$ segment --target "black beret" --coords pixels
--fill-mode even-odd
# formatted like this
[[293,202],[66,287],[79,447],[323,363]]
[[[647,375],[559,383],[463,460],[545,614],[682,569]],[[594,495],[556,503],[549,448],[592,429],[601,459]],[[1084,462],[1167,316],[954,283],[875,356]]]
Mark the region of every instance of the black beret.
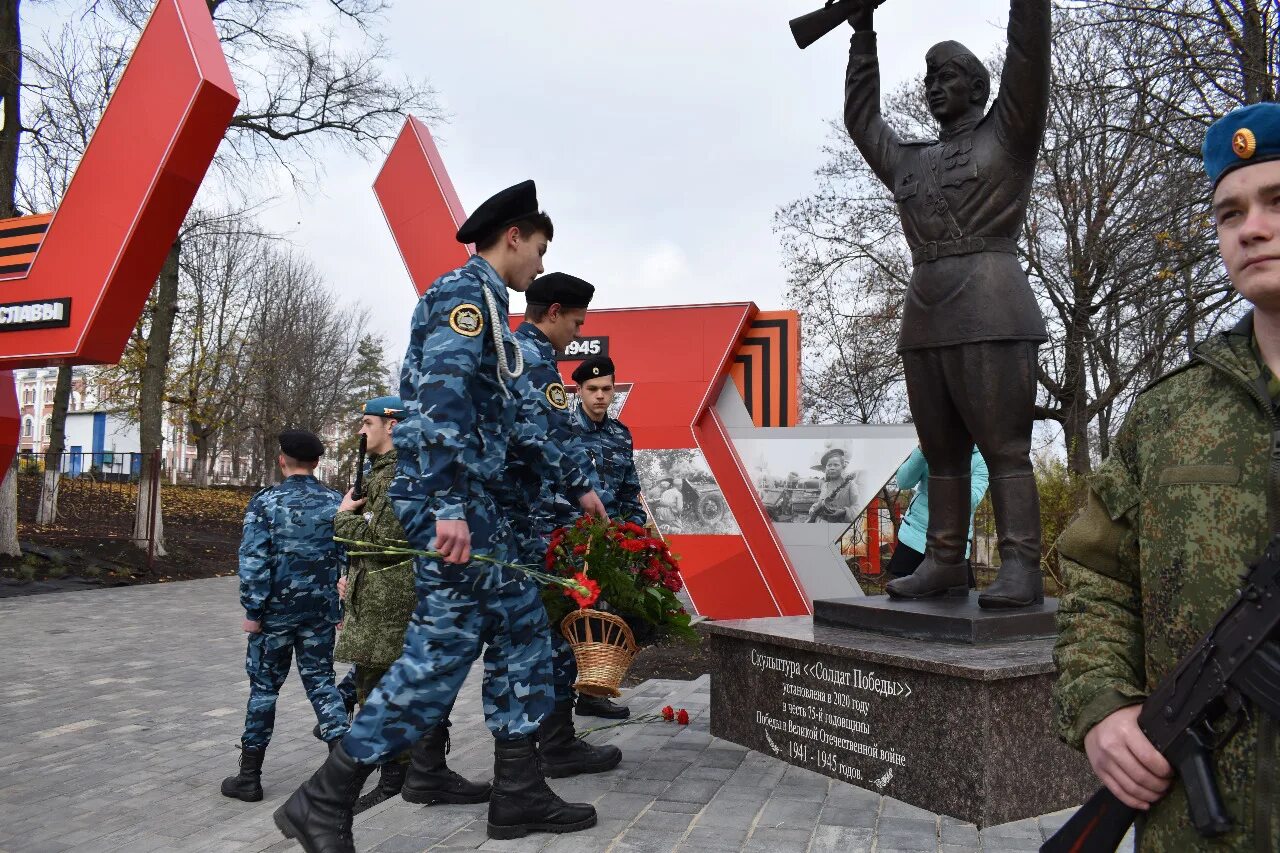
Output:
[[557,303],[566,308],[588,308],[595,291],[594,286],[587,282],[574,276],[559,272],[552,272],[537,278],[526,292],[526,302],[531,304],[549,306]]
[[604,376],[611,376],[615,374],[615,365],[609,357],[596,355],[587,358],[572,372],[571,377],[575,383],[579,385],[588,380]]
[[485,201],[473,212],[456,233],[457,242],[465,244],[474,243],[491,235],[496,231],[521,219],[537,214],[539,209],[534,180],[528,180],[502,190]]
[[279,437],[279,444],[282,453],[296,460],[303,462],[317,462],[326,450],[318,435],[306,430],[294,429],[282,432]]

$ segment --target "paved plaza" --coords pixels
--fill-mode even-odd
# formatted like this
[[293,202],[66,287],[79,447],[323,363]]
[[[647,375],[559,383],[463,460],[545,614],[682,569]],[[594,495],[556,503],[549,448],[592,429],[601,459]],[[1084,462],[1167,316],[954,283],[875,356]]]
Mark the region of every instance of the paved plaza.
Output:
[[[270,813],[325,757],[325,747],[309,735],[315,718],[295,674],[282,692],[275,735],[264,764],[265,801],[251,805],[221,797],[218,782],[236,768],[247,686],[235,578],[0,599],[0,645],[5,653],[0,675],[0,853],[76,851],[287,851],[301,848],[280,838]],[[589,832],[497,842],[485,838],[485,806],[414,806],[395,798],[356,817],[357,849],[386,853],[461,850],[663,853],[667,851],[875,851],[1031,851],[1067,817],[1063,813],[982,830],[795,767],[708,735],[709,680],[648,681],[625,697],[637,715],[669,705],[689,710],[692,724],[658,723],[626,726],[590,735],[594,742],[613,742],[624,750],[623,764],[610,773],[551,782],[561,796],[597,806],[600,824]],[[456,706],[450,764],[473,779],[491,777],[492,739],[481,721],[478,668],[469,677]]]

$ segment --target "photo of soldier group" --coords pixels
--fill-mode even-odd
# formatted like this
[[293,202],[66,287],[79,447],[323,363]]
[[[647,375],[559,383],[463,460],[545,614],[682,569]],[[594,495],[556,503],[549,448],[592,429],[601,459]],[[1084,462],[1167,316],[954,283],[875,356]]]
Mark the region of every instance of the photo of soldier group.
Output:
[[702,453],[693,449],[671,449],[667,450],[636,450],[634,458],[648,512],[663,536],[682,533],[731,535],[739,533],[738,525]]

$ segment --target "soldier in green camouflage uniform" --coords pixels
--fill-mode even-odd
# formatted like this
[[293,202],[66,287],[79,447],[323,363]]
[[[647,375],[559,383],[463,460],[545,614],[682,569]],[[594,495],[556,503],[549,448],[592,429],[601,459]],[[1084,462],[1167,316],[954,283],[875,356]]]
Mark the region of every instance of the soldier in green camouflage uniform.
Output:
[[1280,363],[1280,105],[1266,104],[1237,110],[1212,126],[1205,140],[1206,167],[1215,184],[1214,210],[1223,258],[1235,287],[1254,308],[1238,325],[1197,345],[1189,363],[1156,381],[1139,395],[1105,463],[1092,478],[1085,508],[1057,542],[1067,590],[1060,603],[1056,661],[1061,674],[1054,696],[1058,727],[1066,742],[1085,751],[1100,778],[1120,800],[1139,810],[1139,847],[1145,851],[1280,851],[1280,722],[1256,710],[1228,743],[1214,753],[1216,782],[1236,826],[1220,839],[1201,838],[1190,822],[1185,788],[1136,724],[1140,703],[1211,627],[1233,599],[1242,573],[1280,528],[1280,383],[1274,378]]
[[[345,604],[344,620],[335,650],[336,660],[353,663],[356,700],[361,706],[402,652],[407,628],[417,602],[412,559],[395,556],[358,556],[350,558],[350,572],[340,586]],[[363,409],[360,433],[364,435],[370,463],[364,480],[364,498],[356,501],[348,491],[333,522],[336,537],[376,545],[405,544],[406,536],[386,492],[396,472],[397,453],[392,440],[392,429],[408,413],[399,397],[389,396],[369,400]],[[379,785],[356,803],[355,813],[401,793],[408,802],[429,803],[446,799],[431,795],[438,787],[461,796],[461,802],[479,802],[488,798],[489,785],[471,783],[447,768],[445,761],[448,717],[412,747],[381,766]],[[348,546],[357,553],[376,549]]]

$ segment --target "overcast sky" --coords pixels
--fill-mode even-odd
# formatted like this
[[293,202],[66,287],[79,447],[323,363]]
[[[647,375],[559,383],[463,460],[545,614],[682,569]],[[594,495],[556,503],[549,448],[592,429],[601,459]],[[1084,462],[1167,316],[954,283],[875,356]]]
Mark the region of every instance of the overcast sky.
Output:
[[[385,24],[395,62],[389,72],[427,78],[450,118],[433,129],[448,172],[468,212],[495,191],[526,178],[536,179],[541,203],[557,226],[546,269],[567,271],[597,284],[596,306],[615,307],[751,300],[764,309],[780,307],[785,277],[771,217],[778,206],[812,191],[829,120],[840,115],[849,30],[845,26],[803,52],[794,46],[786,21],[817,7],[821,0],[660,0],[631,4],[560,0],[434,0],[428,3],[397,0]],[[340,294],[372,306],[374,327],[396,359],[403,353],[415,295],[371,190],[379,163],[335,153],[328,161],[324,180],[303,196],[285,189],[265,217],[271,226],[288,231]],[[1008,0],[888,0],[877,13],[884,91],[922,71],[924,52],[937,41],[955,37],[983,57],[1003,45]]]

